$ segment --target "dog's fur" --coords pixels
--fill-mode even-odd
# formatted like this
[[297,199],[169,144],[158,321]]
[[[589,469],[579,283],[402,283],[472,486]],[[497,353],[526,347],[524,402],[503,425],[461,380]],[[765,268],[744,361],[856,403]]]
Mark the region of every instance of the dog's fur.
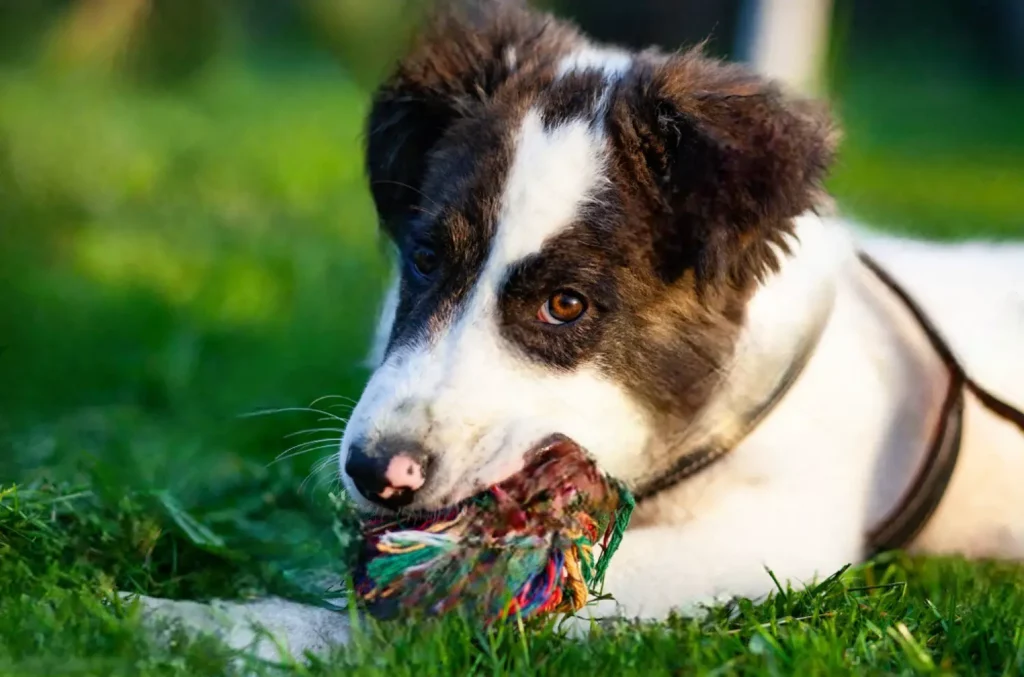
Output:
[[[735,439],[750,413],[771,392],[804,347],[814,347],[809,363],[786,396],[723,461],[641,504],[605,583],[615,600],[587,610],[655,619],[725,597],[764,595],[774,586],[765,568],[795,585],[828,575],[865,557],[866,534],[898,501],[919,466],[945,391],[948,373],[905,307],[857,262],[855,248],[863,247],[891,269],[933,317],[975,378],[1012,403],[1024,406],[1024,248],[1007,245],[937,245],[878,236],[831,215],[822,184],[835,153],[836,133],[825,110],[789,96],[754,74],[699,53],[628,52],[592,43],[566,22],[498,0],[439,14],[374,98],[368,125],[367,171],[382,224],[401,260],[379,327],[375,372],[351,417],[341,448],[342,467],[353,446],[372,457],[410,444],[429,457],[428,477],[409,507],[430,510],[456,502],[516,472],[533,446],[554,432],[570,436],[588,450],[604,469],[636,487],[647,485],[709,438]],[[941,506],[911,548],[976,557],[1024,558],[1024,437],[969,399],[960,462]],[[588,311],[576,322],[553,325],[540,320],[546,299],[563,288],[585,296]],[[342,471],[345,486],[363,509],[375,509]],[[428,249],[437,268],[417,272],[415,260]]]

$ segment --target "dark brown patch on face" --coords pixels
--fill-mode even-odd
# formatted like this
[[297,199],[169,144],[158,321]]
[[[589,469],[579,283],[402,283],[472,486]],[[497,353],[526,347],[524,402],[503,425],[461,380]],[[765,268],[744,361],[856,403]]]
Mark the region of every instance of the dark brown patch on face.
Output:
[[612,184],[619,190],[622,218],[615,243],[631,262],[617,271],[616,282],[622,310],[600,359],[614,375],[663,416],[668,427],[687,421],[712,398],[730,364],[744,320],[746,304],[761,280],[779,266],[778,252],[786,252],[794,218],[816,207],[823,193],[821,184],[832,157],[834,137],[828,117],[804,103],[788,101],[772,85],[739,68],[692,53],[640,64],[620,83],[608,119],[608,134],[616,151],[611,169]]
[[[614,193],[608,192],[596,195],[601,207],[583,211],[577,225],[555,237],[539,252],[514,265],[500,291],[501,331],[511,344],[535,360],[560,369],[570,369],[604,352],[606,334],[613,329],[614,319],[623,312],[622,290],[616,278],[620,268],[628,264],[623,252],[615,247],[608,230],[617,215]],[[552,295],[561,290],[570,291],[585,298],[587,306],[585,313],[575,321],[559,325],[547,324],[538,319],[538,310]]]
[[[501,192],[512,157],[511,124],[496,113],[458,120],[438,143],[430,155],[416,217],[403,224],[392,236],[404,260],[396,323],[391,338],[391,345],[411,342],[439,335],[451,322],[471,292],[486,259],[499,216]],[[422,275],[408,259],[419,248],[426,248],[434,253],[438,265],[430,275]]]
[[[572,369],[586,362],[595,364],[634,393],[652,412],[671,416],[673,420],[688,420],[705,404],[720,382],[721,369],[729,360],[742,325],[747,295],[711,289],[699,295],[694,274],[686,274],[668,287],[650,265],[649,245],[642,242],[644,223],[632,222],[631,197],[612,187],[602,198],[600,205],[574,227],[551,240],[542,251],[515,265],[501,291],[501,331],[511,344],[531,358],[558,369]],[[537,311],[552,293],[564,288],[581,294],[587,301],[587,311],[578,321],[562,325],[548,325],[537,319]]]

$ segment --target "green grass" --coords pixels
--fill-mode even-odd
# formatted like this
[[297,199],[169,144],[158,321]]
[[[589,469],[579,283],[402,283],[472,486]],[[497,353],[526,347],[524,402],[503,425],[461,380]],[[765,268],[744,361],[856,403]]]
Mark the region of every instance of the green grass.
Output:
[[[456,617],[415,626],[362,627],[354,646],[307,666],[287,666],[299,673],[320,675],[379,674],[405,675],[491,673],[518,674],[712,674],[963,673],[1014,675],[1024,669],[1024,570],[1010,565],[976,565],[954,560],[911,561],[894,556],[832,578],[807,591],[781,590],[767,602],[716,609],[705,621],[677,619],[645,627],[623,624],[601,630],[587,643],[565,638],[551,622],[534,624],[524,637],[511,628],[483,633]],[[114,591],[126,585],[164,594],[191,596],[226,590],[256,592],[274,586],[277,574],[259,568],[253,559],[206,539],[161,530],[176,521],[153,496],[131,496],[107,504],[89,492],[43,489],[4,492],[0,507],[0,670],[14,674],[161,674],[222,675],[237,669],[229,652],[212,641],[177,633],[169,645],[148,640],[136,607],[118,603]],[[281,579],[277,591],[302,596],[301,586]],[[271,665],[249,663],[245,668],[271,670]]]
[[[275,458],[298,441],[333,439],[367,374],[360,364],[382,283],[383,260],[359,163],[360,130],[367,97],[324,65],[264,72],[225,62],[194,83],[167,91],[0,68],[0,674],[228,674],[237,667],[216,642],[177,635],[170,645],[153,643],[142,630],[137,610],[116,601],[115,589],[188,599],[275,593],[308,600],[322,593],[307,574],[327,568],[342,572],[351,544],[348,514],[331,499],[338,486],[330,468],[315,470],[327,448]],[[549,625],[483,635],[455,619],[419,627],[369,628],[353,649],[295,673],[328,674],[630,674],[792,674],[966,672],[1007,675],[1024,673],[1024,572],[1014,566],[897,558],[854,570],[809,592],[783,592],[764,604],[717,610],[705,623],[682,620],[644,628],[619,625],[584,643],[567,640]],[[951,107],[926,83],[879,83],[851,79],[840,107],[850,132],[832,187],[850,210],[911,232],[947,237],[1024,235],[1023,152],[1016,94],[969,91]],[[318,409],[244,419],[239,415],[267,408],[301,406],[329,393]]]

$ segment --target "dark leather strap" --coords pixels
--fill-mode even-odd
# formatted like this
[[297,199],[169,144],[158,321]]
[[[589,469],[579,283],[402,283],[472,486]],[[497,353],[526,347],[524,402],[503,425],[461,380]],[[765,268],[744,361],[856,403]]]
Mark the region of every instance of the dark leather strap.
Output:
[[901,499],[887,517],[868,533],[868,544],[873,553],[905,547],[920,533],[937,508],[950,482],[959,454],[962,439],[963,413],[966,391],[978,398],[981,404],[998,416],[1014,424],[1024,434],[1024,413],[989,392],[970,378],[942,335],[905,289],[876,261],[866,253],[860,251],[859,256],[862,263],[903,303],[922,329],[949,372],[950,381],[937,424],[921,467]]
[[964,385],[962,379],[952,375],[945,399],[923,463],[917,474],[898,503],[886,517],[867,534],[867,543],[872,555],[885,551],[903,548],[917,536],[931,517],[941,501],[949,484],[959,456],[962,438],[964,401]]

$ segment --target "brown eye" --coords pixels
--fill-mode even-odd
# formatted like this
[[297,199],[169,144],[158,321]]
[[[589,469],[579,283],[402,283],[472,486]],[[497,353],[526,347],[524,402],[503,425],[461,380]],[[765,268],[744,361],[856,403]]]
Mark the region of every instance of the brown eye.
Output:
[[556,293],[545,302],[538,311],[537,318],[541,321],[553,325],[560,325],[577,320],[586,311],[587,305],[584,298],[574,293],[566,291],[561,291]]
[[413,270],[421,277],[429,277],[437,269],[438,263],[438,257],[434,251],[425,247],[419,247],[412,252],[411,259]]

